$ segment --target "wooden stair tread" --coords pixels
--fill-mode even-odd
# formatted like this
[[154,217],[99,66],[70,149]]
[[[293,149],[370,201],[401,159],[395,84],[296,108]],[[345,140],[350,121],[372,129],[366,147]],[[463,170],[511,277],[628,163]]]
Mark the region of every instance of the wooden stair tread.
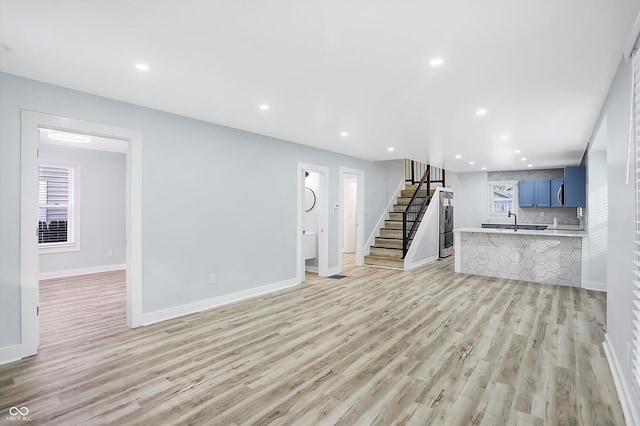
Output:
[[371,253],[368,255],[372,256],[385,257],[396,259],[403,259],[403,252],[402,248],[377,247],[374,246],[370,248]]
[[365,259],[365,265],[376,266],[381,266],[403,268],[404,266],[404,259],[398,258],[370,255],[366,255],[364,261]]

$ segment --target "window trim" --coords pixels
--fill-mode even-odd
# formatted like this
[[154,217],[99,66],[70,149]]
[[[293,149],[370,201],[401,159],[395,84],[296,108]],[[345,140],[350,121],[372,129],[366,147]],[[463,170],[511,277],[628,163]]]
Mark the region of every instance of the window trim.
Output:
[[70,225],[68,229],[72,238],[72,242],[56,243],[38,243],[39,254],[49,254],[80,251],[81,247],[81,236],[80,229],[81,217],[80,210],[81,202],[80,198],[81,190],[81,166],[80,162],[64,160],[46,159],[39,159],[38,164],[38,170],[41,166],[64,167],[73,168],[73,179],[71,183],[70,206]]
[[518,181],[511,180],[507,180],[503,181],[488,181],[487,191],[488,193],[487,207],[488,209],[488,219],[506,219],[509,213],[493,213],[493,194],[492,187],[495,185],[513,185],[514,189],[513,202],[513,212],[517,212],[519,208],[518,197],[519,196],[518,189]]

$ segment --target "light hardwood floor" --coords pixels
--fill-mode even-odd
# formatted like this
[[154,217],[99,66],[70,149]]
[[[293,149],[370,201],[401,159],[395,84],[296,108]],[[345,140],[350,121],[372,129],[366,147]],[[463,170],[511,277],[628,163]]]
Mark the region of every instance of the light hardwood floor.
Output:
[[110,273],[41,282],[41,344],[40,355],[0,367],[0,423],[16,424],[5,419],[10,406],[28,406],[34,424],[89,425],[99,424],[140,425],[202,424],[207,425],[322,425],[326,424],[421,425],[624,425],[621,410],[602,347],[606,294],[570,288],[453,273],[452,257],[408,272],[347,265],[344,279],[311,277],[301,286],[132,331],[125,327],[123,273]]

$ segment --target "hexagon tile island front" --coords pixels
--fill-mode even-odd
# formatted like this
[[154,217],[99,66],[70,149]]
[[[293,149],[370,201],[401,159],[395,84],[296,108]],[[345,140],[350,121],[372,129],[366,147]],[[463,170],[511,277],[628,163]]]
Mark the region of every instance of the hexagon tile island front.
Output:
[[552,232],[528,231],[518,232],[471,228],[456,230],[456,272],[568,286],[580,287],[582,278],[583,235],[578,232]]

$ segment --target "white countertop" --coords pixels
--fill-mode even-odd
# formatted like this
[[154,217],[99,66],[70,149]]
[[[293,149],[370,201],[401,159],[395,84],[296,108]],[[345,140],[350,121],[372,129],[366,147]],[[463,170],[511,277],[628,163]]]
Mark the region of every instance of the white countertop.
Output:
[[545,230],[527,230],[519,229],[517,232],[511,229],[480,228],[455,228],[453,232],[463,232],[486,233],[495,233],[519,235],[546,235],[572,237],[587,237],[587,232],[580,230],[566,230],[549,228]]
[[[544,223],[522,223],[518,222],[518,226],[547,226],[547,229],[564,230],[584,230],[581,225],[575,225],[559,224],[554,228],[552,224]],[[505,225],[512,226],[514,221],[507,222],[488,221],[481,224],[498,225]]]

